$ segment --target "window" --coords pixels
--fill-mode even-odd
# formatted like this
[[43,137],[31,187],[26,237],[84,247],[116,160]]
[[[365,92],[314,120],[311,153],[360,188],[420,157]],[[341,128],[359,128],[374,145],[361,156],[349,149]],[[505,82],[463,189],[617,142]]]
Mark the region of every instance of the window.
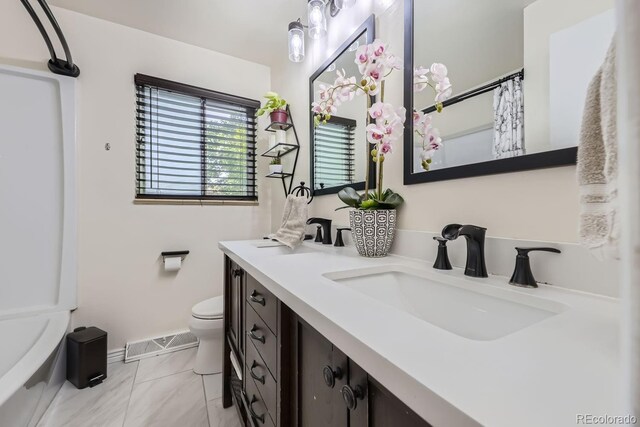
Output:
[[355,120],[333,116],[326,124],[321,124],[315,128],[314,141],[314,185],[317,189],[348,185],[354,183],[354,134],[356,124]]
[[256,182],[256,112],[260,102],[143,75],[136,73],[137,105],[136,147],[137,199],[187,199],[240,200],[257,201]]

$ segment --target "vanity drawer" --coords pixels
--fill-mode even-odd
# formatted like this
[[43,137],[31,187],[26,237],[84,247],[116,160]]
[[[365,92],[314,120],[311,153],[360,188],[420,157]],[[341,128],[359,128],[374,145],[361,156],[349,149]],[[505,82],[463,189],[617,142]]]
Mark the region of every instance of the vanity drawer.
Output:
[[252,378],[247,378],[245,382],[246,393],[244,391],[245,406],[246,404],[248,416],[252,421],[251,425],[258,427],[275,427],[275,423],[273,422],[270,414]]
[[248,304],[251,305],[273,333],[277,335],[277,298],[255,279],[249,275],[247,275],[246,288],[246,299]]
[[258,353],[254,345],[247,343],[247,349],[245,375],[248,381],[252,377],[268,411],[275,421],[276,416],[277,388],[275,379],[273,378],[261,357]]
[[246,316],[246,321],[247,341],[252,343],[267,367],[273,377],[277,378],[277,339],[257,313],[247,305]]

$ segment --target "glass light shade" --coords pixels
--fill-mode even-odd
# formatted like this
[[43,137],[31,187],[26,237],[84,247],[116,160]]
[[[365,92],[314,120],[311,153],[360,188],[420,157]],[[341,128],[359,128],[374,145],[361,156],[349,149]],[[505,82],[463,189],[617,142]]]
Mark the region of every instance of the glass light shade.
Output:
[[355,5],[356,1],[357,0],[334,0],[335,6],[339,9],[346,9],[351,7]]
[[325,36],[327,31],[327,26],[325,14],[325,4],[323,0],[310,0],[308,3],[308,30],[309,36],[313,39],[319,39]]
[[304,33],[302,25],[298,22],[293,22],[289,24],[288,39],[289,59],[293,62],[300,62],[304,60],[305,54],[304,37]]

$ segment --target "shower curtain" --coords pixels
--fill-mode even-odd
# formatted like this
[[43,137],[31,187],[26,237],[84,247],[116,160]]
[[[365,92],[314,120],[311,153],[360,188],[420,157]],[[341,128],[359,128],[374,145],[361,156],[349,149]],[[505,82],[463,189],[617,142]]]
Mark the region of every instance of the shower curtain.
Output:
[[524,143],[524,110],[522,84],[520,77],[515,77],[514,79],[504,82],[494,90],[494,128],[493,155],[495,159],[507,158],[519,156],[525,154]]

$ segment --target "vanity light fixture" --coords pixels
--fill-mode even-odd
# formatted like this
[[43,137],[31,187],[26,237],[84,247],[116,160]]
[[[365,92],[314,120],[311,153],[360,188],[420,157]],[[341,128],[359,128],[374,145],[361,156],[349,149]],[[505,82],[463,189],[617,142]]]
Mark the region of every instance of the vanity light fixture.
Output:
[[[309,36],[313,39],[319,39],[325,37],[327,32],[327,21],[325,13],[327,7],[329,8],[330,16],[334,17],[343,9],[349,8],[356,4],[356,0],[307,0],[308,26],[302,24],[300,18],[295,21],[290,22],[288,26],[288,41],[289,59],[293,62],[302,62],[305,56],[304,35],[304,28],[307,28]],[[357,50],[357,42],[350,47]]]
[[303,26],[299,19],[288,24],[288,37],[289,59],[293,62],[303,62],[305,55],[305,46],[304,33]]
[[309,28],[308,30],[309,36],[313,39],[319,39],[325,36],[327,31],[327,24],[325,14],[325,4],[324,0],[308,0],[308,24]]

